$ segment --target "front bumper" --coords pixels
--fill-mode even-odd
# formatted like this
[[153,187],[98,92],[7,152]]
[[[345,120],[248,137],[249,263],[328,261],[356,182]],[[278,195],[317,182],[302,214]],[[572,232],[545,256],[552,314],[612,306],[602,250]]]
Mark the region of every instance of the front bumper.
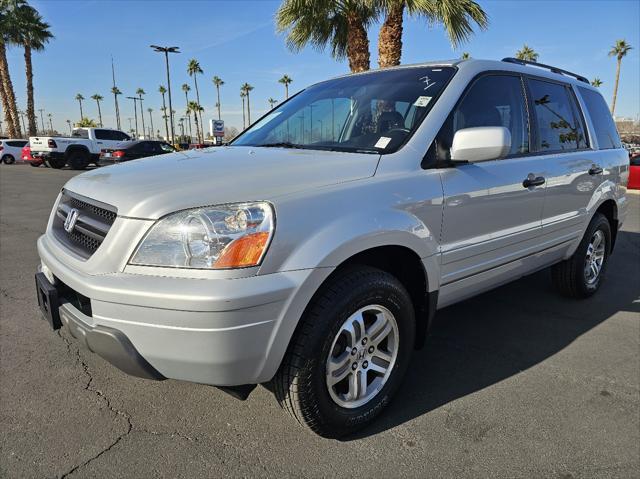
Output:
[[105,327],[109,337],[118,337],[120,332],[139,354],[160,376],[220,386],[232,386],[265,382],[272,378],[280,363],[297,322],[313,293],[331,271],[327,269],[293,271],[231,279],[196,279],[117,273],[91,275],[71,269],[52,252],[51,237],[44,235],[38,241],[38,250],[42,263],[55,279],[91,301],[91,315],[86,315],[70,304],[63,305],[60,310],[62,322],[80,337],[100,337],[100,346],[96,347],[92,339],[86,339],[89,348],[122,369],[127,370],[108,352],[120,346],[102,347]]

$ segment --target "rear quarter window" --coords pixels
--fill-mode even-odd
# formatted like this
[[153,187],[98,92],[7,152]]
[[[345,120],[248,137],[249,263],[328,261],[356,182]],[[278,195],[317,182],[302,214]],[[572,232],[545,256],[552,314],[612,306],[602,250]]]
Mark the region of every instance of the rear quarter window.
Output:
[[607,105],[601,94],[593,90],[581,87],[577,87],[584,101],[588,113],[593,125],[599,149],[616,149],[622,147],[621,141],[614,122]]

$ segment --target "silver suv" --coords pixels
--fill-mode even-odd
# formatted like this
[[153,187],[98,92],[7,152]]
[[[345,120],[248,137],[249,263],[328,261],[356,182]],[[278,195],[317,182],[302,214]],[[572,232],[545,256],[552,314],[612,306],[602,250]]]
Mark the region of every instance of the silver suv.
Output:
[[402,381],[413,349],[423,346],[434,311],[549,266],[560,293],[581,299],[599,290],[627,207],[628,158],[602,96],[583,77],[552,67],[507,59],[500,61],[467,60],[421,64],[345,76],[310,86],[258,120],[228,147],[174,153],[95,170],[72,178],[60,193],[38,247],[41,264],[36,278],[40,307],[53,328],[64,327],[91,350],[129,374],[156,379],[173,378],[218,386],[243,399],[257,384],[264,384],[299,422],[322,436],[345,436],[372,421],[390,401]]

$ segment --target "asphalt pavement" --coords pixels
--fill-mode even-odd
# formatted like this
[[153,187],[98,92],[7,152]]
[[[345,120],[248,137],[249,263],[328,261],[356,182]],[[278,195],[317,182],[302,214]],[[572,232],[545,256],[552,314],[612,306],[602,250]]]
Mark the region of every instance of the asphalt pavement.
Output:
[[283,412],[267,390],[260,387],[243,403],[212,387],[171,380],[156,382],[129,377],[95,355],[80,349],[64,329],[55,334],[40,317],[35,297],[33,273],[38,262],[35,241],[43,233],[54,198],[73,171],[1,165],[0,178],[0,477],[355,477],[359,478],[396,477],[547,477],[551,478],[640,477],[640,195],[630,195],[631,210],[609,265],[607,282],[596,296],[584,301],[567,300],[554,293],[547,270],[440,311],[427,347],[415,353],[407,377],[395,400],[374,425],[347,440],[324,440],[305,431]]

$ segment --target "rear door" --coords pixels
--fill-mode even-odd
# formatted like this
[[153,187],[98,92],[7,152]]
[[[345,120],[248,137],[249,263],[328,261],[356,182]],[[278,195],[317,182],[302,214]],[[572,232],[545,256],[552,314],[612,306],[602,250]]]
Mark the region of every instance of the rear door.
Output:
[[581,231],[587,218],[587,209],[592,196],[601,183],[603,170],[600,164],[597,152],[590,148],[583,116],[574,92],[569,85],[540,78],[527,78],[530,95],[530,106],[535,134],[534,148],[543,164],[547,187],[542,219],[542,241],[549,246],[571,242],[582,235]]
[[472,83],[436,138],[436,147],[439,157],[448,157],[454,133],[460,129],[487,126],[503,126],[510,130],[512,141],[511,151],[505,159],[465,164],[456,164],[452,167],[440,169],[444,194],[441,272],[441,299],[438,303],[444,305],[493,286],[508,279],[519,267],[515,262],[538,251],[538,242],[541,229],[541,218],[545,189],[544,181],[535,181],[538,185],[525,186],[525,180],[542,178],[543,168],[538,159],[530,156],[530,132],[523,79],[519,74],[505,73],[490,73],[478,78]]

